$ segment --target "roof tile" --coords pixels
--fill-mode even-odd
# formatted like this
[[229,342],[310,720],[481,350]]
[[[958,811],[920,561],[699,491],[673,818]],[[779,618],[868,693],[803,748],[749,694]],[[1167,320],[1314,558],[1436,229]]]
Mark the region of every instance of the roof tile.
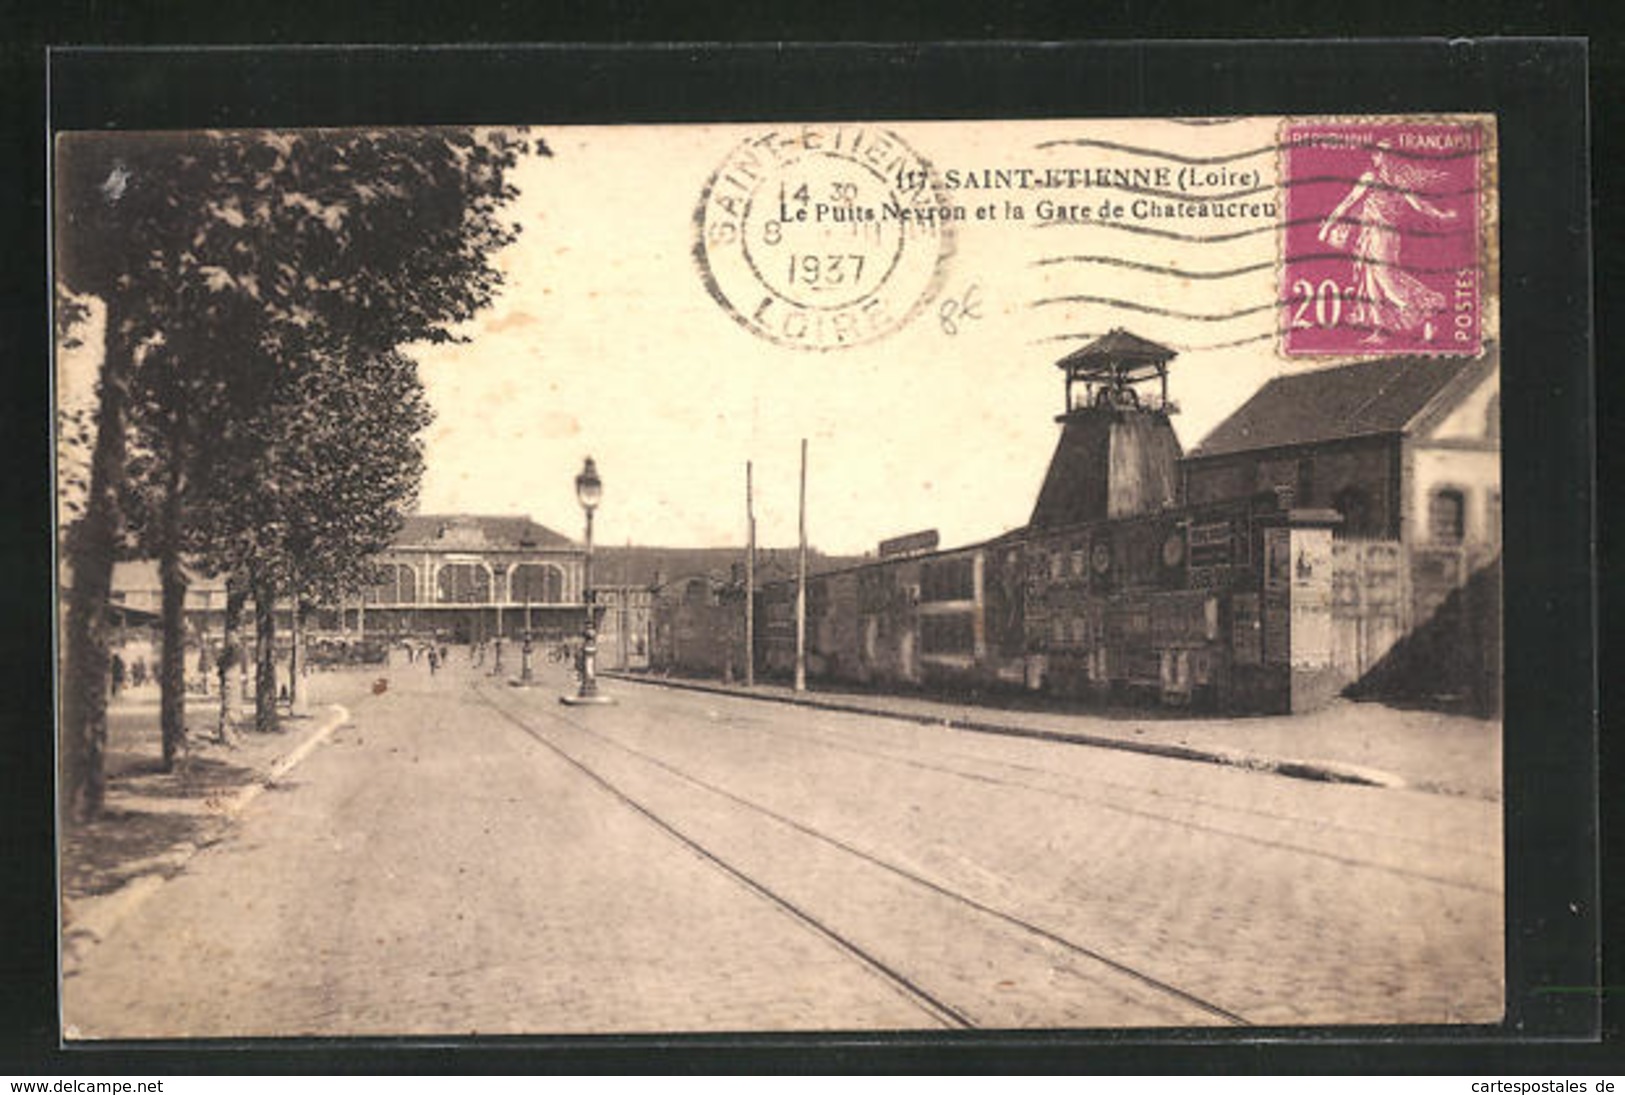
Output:
[[1213,429],[1187,459],[1199,459],[1247,451],[1330,441],[1365,435],[1399,433],[1448,385],[1478,362],[1470,358],[1396,357],[1296,373],[1271,379],[1234,413]]
[[416,514],[405,516],[402,529],[394,541],[394,547],[445,547],[443,539],[458,540],[458,534],[483,536],[485,547],[497,549],[540,548],[564,548],[576,546],[572,540],[522,515]]

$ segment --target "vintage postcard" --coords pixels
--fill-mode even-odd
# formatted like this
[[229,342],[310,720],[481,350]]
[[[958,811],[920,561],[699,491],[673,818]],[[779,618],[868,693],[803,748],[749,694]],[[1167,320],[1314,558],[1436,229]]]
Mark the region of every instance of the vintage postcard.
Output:
[[69,1042],[200,1038],[1496,1026],[1508,1009],[1503,835],[1498,125],[1490,114],[1421,114],[123,132],[61,132],[54,142],[61,583],[62,1033]]

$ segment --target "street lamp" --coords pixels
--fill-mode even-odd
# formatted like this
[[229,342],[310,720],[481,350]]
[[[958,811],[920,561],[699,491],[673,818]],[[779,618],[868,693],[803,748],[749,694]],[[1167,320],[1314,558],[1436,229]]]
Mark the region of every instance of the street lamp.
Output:
[[533,670],[532,666],[533,640],[532,632],[527,627],[522,634],[521,659],[521,671],[519,682],[522,686],[530,686],[533,682]]
[[522,648],[521,681],[528,687],[533,681],[532,657],[533,651],[533,635],[531,623],[529,584],[527,580],[526,587],[524,629],[522,635]]
[[581,471],[575,478],[577,498],[585,513],[585,552],[583,564],[583,599],[586,610],[583,634],[579,691],[575,696],[561,696],[561,702],[572,704],[599,704],[612,702],[610,698],[598,692],[595,671],[596,647],[596,609],[592,587],[593,522],[594,511],[602,499],[602,483],[598,475],[594,460],[588,456]]

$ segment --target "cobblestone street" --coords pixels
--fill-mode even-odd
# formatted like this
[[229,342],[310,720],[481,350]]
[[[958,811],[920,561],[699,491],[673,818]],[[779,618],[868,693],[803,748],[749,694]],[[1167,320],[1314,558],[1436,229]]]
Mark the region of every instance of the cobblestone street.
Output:
[[81,960],[64,984],[64,1025],[75,1038],[1124,1027],[1493,1022],[1501,1016],[1503,924],[1500,803],[1476,797],[1291,779],[1241,768],[612,681],[615,706],[568,709],[557,702],[572,682],[548,665],[534,689],[517,689],[454,656],[447,670],[397,665],[378,695],[355,684],[344,700],[352,718],[243,812],[230,836],[200,851]]

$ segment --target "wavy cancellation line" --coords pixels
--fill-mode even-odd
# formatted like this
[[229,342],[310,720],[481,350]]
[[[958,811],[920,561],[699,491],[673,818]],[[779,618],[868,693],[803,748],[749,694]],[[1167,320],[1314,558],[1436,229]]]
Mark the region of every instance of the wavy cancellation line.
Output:
[[[1362,182],[1363,175],[1326,174],[1264,184],[1228,192],[1198,193],[1134,185],[1130,183],[1088,186],[1089,193],[1119,193],[1173,201],[1214,204],[1235,201],[1307,186],[1336,184],[1340,187],[1364,186],[1366,190],[1399,194],[1426,200],[1445,200],[1481,195],[1484,188],[1475,186],[1436,190],[1414,187],[1404,187],[1372,180]],[[1043,191],[1058,189],[1052,187],[1035,189]]]
[[[1273,298],[1267,302],[1220,313],[1190,312],[1137,301],[1085,293],[1076,293],[1039,298],[1028,303],[1027,308],[1036,309],[1062,304],[1088,304],[1188,321],[1211,323],[1224,323],[1274,310],[1301,307],[1303,302],[1299,297]],[[1352,291],[1345,294],[1339,294],[1337,298],[1343,305],[1367,305],[1379,308],[1387,305],[1388,301],[1376,299],[1364,294]],[[1380,329],[1349,322],[1340,326],[1369,334]]]
[[1130,300],[1079,293],[1040,298],[1029,303],[1027,307],[1036,309],[1061,304],[1089,304],[1182,320],[1216,323],[1227,322],[1283,307],[1283,302],[1273,300],[1264,304],[1243,308],[1224,313],[1195,313]]
[[[1180,354],[1195,354],[1235,348],[1276,339],[1284,333],[1284,329],[1279,328],[1263,333],[1220,342],[1201,344],[1182,343],[1159,338],[1164,345]],[[1033,344],[1038,345],[1060,342],[1091,342],[1104,336],[1107,331],[1077,331],[1044,336],[1031,340]]]
[[[1042,230],[1070,227],[1096,227],[1194,243],[1223,243],[1306,225],[1324,224],[1325,217],[1314,216],[1269,223],[1226,233],[1196,234],[1157,228],[1127,221],[1050,219],[1034,222],[1031,227]],[[1403,239],[1440,239],[1478,232],[1479,226],[1476,221],[1438,230],[1416,228],[1398,231]],[[1335,222],[1357,227],[1368,224],[1378,227],[1388,227],[1377,222],[1354,218],[1340,217]]]
[[[1280,268],[1280,262],[1275,260],[1217,270],[1196,270],[1168,265],[1159,265],[1100,254],[1070,254],[1049,256],[1031,261],[1030,266],[1039,267],[1077,264],[1086,265],[1101,265],[1191,280],[1221,280]],[[1362,257],[1361,265],[1387,267],[1415,274],[1453,274],[1463,268],[1459,265],[1432,266]],[[1294,263],[1338,260],[1349,261],[1349,253],[1342,251],[1305,252],[1293,257]]]
[[[1180,354],[1196,354],[1220,351],[1276,340],[1285,336],[1289,328],[1278,325],[1271,330],[1256,334],[1210,343],[1184,343],[1162,339],[1157,340]],[[1062,342],[1091,342],[1104,336],[1107,332],[1101,331],[1074,331],[1038,337],[1032,340],[1034,345]],[[1390,329],[1364,324],[1344,323],[1343,328],[1367,336],[1393,334]],[[1371,349],[1374,353],[1382,352],[1381,344],[1372,344]]]
[[[1093,138],[1057,138],[1040,142],[1035,147],[1041,150],[1060,148],[1094,148],[1106,151],[1114,151],[1193,166],[1207,166],[1231,163],[1254,157],[1278,153],[1291,146],[1276,142],[1251,149],[1208,156],[1188,156],[1165,150]],[[1487,142],[1478,148],[1443,151],[1384,148],[1385,152],[1397,158],[1436,161],[1444,161],[1485,154],[1493,146]],[[1376,148],[1376,142],[1353,143],[1338,141],[1338,148]]]

